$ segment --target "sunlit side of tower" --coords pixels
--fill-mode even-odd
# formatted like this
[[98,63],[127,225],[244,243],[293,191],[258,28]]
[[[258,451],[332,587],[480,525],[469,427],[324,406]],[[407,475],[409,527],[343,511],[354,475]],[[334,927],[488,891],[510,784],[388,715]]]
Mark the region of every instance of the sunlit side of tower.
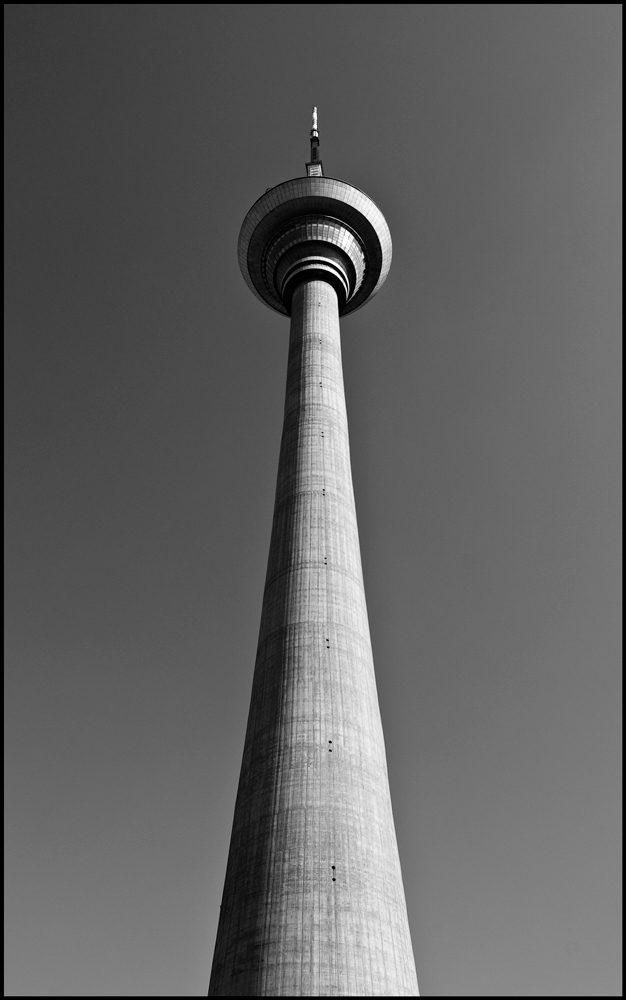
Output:
[[363,582],[353,490],[342,370],[339,316],[359,308],[381,288],[392,260],[389,227],[375,204],[357,188],[323,174],[315,109],[307,174],[269,189],[250,209],[241,229],[238,251],[241,270],[251,292],[276,311],[291,318],[285,409],[273,524],[250,709],[209,992],[209,996],[419,996],[392,813]]

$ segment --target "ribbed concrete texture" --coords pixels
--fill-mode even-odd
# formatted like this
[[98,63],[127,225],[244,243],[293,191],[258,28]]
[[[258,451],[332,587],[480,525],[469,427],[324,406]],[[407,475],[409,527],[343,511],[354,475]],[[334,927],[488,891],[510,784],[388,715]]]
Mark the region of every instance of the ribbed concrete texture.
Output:
[[209,996],[419,996],[391,807],[364,592],[351,473],[342,369],[337,292],[324,280],[308,280],[297,286],[293,296],[285,411],[271,545],[251,703]]

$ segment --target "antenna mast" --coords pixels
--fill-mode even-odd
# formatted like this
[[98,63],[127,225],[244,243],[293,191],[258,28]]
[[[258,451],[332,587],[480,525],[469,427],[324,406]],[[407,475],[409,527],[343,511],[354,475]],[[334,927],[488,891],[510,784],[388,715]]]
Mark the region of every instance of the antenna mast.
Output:
[[311,153],[310,160],[306,164],[307,176],[323,176],[323,167],[322,162],[319,158],[319,138],[317,118],[317,108],[315,105],[312,110],[312,125],[310,133],[310,143]]

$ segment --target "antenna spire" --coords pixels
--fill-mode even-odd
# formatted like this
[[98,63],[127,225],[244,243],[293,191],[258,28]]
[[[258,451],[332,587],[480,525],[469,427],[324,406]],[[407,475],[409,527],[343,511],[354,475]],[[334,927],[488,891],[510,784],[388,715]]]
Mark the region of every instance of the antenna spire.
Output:
[[310,160],[306,164],[307,176],[323,176],[323,169],[322,162],[319,158],[319,139],[317,113],[317,108],[315,105],[312,110],[312,127],[310,133],[311,155]]

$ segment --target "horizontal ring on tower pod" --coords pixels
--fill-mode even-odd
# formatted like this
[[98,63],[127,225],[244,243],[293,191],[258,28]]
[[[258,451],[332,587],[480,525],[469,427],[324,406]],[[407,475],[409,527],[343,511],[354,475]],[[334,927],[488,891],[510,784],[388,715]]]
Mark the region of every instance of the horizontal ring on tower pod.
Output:
[[340,309],[346,304],[355,286],[355,277],[354,268],[349,258],[338,248],[331,245],[311,241],[293,247],[283,255],[277,266],[275,276],[275,287],[286,308],[290,311],[293,292],[297,284],[303,281],[318,279],[328,281],[336,289]]
[[[301,217],[283,228],[270,243],[264,256],[263,265],[264,278],[270,290],[280,298],[288,310],[293,289],[293,281],[299,273],[305,279],[314,266],[314,259],[319,262],[321,272],[319,277],[324,277],[337,287],[341,308],[353,296],[362,283],[366,265],[366,258],[361,242],[356,235],[347,225],[332,217],[319,215]],[[307,267],[297,267],[297,261],[308,261]]]

